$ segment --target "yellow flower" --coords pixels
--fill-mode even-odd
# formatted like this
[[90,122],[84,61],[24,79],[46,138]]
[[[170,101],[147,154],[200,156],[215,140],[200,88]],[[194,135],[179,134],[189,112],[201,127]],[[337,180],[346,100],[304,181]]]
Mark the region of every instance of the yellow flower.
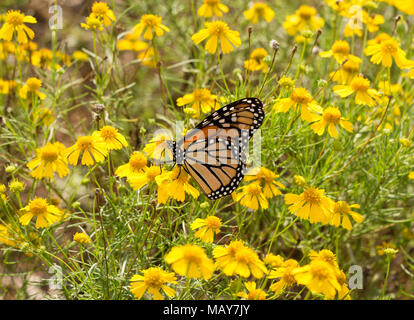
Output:
[[157,16],[152,14],[146,14],[141,17],[141,18],[140,22],[135,26],[133,30],[133,34],[137,37],[139,37],[144,31],[144,39],[151,40],[152,40],[154,36],[155,31],[155,35],[159,37],[163,35],[165,31],[168,32],[170,31],[169,28],[162,24],[162,17]]
[[285,113],[292,108],[297,112],[300,107],[301,113],[301,119],[310,122],[314,121],[315,117],[310,111],[315,106],[317,106],[317,102],[313,99],[310,93],[304,88],[295,88],[292,92],[289,98],[283,98],[276,101],[273,108],[276,112],[281,112]]
[[349,292],[350,292],[347,285],[346,277],[345,273],[341,270],[338,271],[340,272],[336,275],[337,277],[338,283],[340,284],[340,288],[338,291],[338,299],[344,300],[343,299],[347,300],[351,300],[351,295],[350,297]]
[[391,36],[389,34],[385,33],[380,33],[373,39],[367,41],[367,46],[379,44],[386,40],[392,39],[391,38]]
[[362,13],[363,13],[363,21],[367,26],[369,32],[371,33],[375,32],[379,30],[379,25],[383,24],[385,21],[384,17],[380,14],[377,14],[369,15],[367,11],[364,10]]
[[396,254],[399,251],[397,250],[396,249],[396,245],[390,242],[383,241],[381,245],[377,245],[376,248],[378,255],[382,256],[383,255],[389,255],[393,258],[395,258]]
[[295,278],[292,271],[299,267],[299,263],[293,259],[289,259],[285,261],[280,265],[275,269],[277,270],[272,270],[266,278],[271,279],[279,278],[279,280],[275,282],[271,285],[269,289],[274,292],[278,295],[282,293],[285,288],[292,286],[296,284]]
[[175,290],[164,284],[169,283],[176,284],[177,280],[173,272],[170,273],[165,271],[158,267],[152,267],[141,271],[143,275],[134,275],[130,280],[130,290],[136,299],[141,299],[146,291],[153,296],[154,300],[164,300],[164,296],[160,293],[160,289],[171,299],[175,294]]
[[337,94],[342,98],[346,98],[356,92],[355,99],[355,103],[359,105],[375,106],[379,97],[379,93],[374,89],[370,88],[370,81],[362,76],[357,76],[352,79],[349,85],[337,85],[333,87],[333,91]]
[[348,19],[348,21],[345,27],[343,32],[345,37],[351,37],[355,36],[362,37],[363,33],[363,17],[361,14],[361,6],[359,5],[351,5],[348,9],[344,14]]
[[[346,280],[346,276],[342,270],[340,270],[337,261],[336,256],[331,250],[324,249],[317,252],[311,249],[308,255],[311,261],[322,261],[328,264],[331,268],[336,277],[341,289],[338,290],[338,298],[343,299],[350,300],[349,290],[347,286]],[[332,299],[335,298],[331,296],[327,299]]]
[[298,195],[289,193],[290,194],[285,194],[285,204],[290,205],[288,208],[291,213],[296,215],[302,219],[308,220],[312,223],[320,222],[324,224],[329,223],[331,216],[332,200],[325,196],[325,192],[323,189],[319,189],[312,187],[308,187],[302,194]]
[[69,164],[76,165],[78,164],[78,160],[80,155],[82,155],[81,164],[83,165],[90,166],[97,162],[102,162],[108,154],[108,150],[104,141],[96,136],[85,136],[79,137],[74,145],[66,149],[64,154],[67,159]]
[[292,272],[297,283],[304,285],[313,293],[319,293],[323,294],[327,298],[332,300],[335,296],[337,291],[341,291],[341,286],[338,281],[333,269],[328,263],[321,260],[312,260],[309,264],[302,267],[296,269]]
[[316,122],[311,125],[311,128],[316,134],[321,135],[324,133],[326,126],[328,126],[328,131],[330,136],[337,139],[338,135],[337,126],[339,125],[349,132],[353,133],[353,127],[351,122],[342,117],[340,110],[336,107],[331,106],[326,108],[325,110],[318,106],[314,108],[321,115],[317,115],[317,118],[314,119]]
[[155,68],[156,68],[157,64],[157,62],[155,58],[155,51],[153,47],[148,47],[148,48],[138,53],[138,60],[144,65],[148,67]]
[[331,73],[332,80],[341,84],[350,84],[350,83],[358,74],[359,68],[362,61],[359,57],[349,54],[347,58],[347,60],[338,71],[334,72]]
[[[351,230],[352,228],[350,217],[352,217],[355,222],[360,223],[364,220],[363,216],[360,214],[351,210],[353,208],[360,208],[359,204],[354,204],[350,205],[343,201],[337,201],[333,206],[332,214],[332,218],[330,224],[337,227],[340,225],[347,230]],[[342,219],[342,224],[341,222]]]
[[255,2],[251,7],[251,8],[243,12],[245,18],[255,24],[258,22],[260,17],[264,17],[263,18],[266,22],[270,22],[274,17],[275,13],[266,3],[262,2]]
[[227,13],[230,9],[225,5],[220,2],[220,0],[204,0],[203,4],[200,7],[197,11],[197,14],[201,17],[209,18],[213,16],[213,14],[218,17],[222,17],[223,13]]
[[9,188],[12,193],[18,193],[22,192],[25,188],[25,184],[19,180],[13,179],[13,180],[9,182]]
[[127,177],[127,179],[130,184],[134,190],[138,190],[140,189],[147,184],[152,181],[156,181],[155,178],[160,175],[162,174],[162,168],[158,166],[150,166],[144,168],[139,172],[133,175]]
[[414,4],[413,0],[392,0],[391,3],[399,10],[409,15],[414,15]]
[[136,151],[131,154],[128,164],[120,165],[114,173],[120,177],[129,177],[143,172],[147,165],[147,160],[146,155],[139,151]]
[[34,77],[28,78],[24,86],[19,90],[19,94],[23,99],[27,99],[28,93],[32,93],[30,97],[37,95],[41,100],[45,99],[46,95],[38,90],[42,87],[42,81]]
[[76,242],[83,244],[85,244],[91,241],[90,237],[86,234],[82,232],[83,233],[76,232],[73,237],[73,240]]
[[339,40],[334,43],[329,51],[323,51],[319,53],[320,56],[324,58],[334,56],[334,57],[338,63],[342,63],[345,59],[347,59],[350,53],[350,47],[347,41],[341,40]]
[[217,51],[219,40],[221,47],[221,51],[225,54],[229,53],[234,50],[233,45],[237,47],[241,45],[241,41],[240,37],[239,32],[230,29],[226,23],[222,21],[217,20],[212,22],[205,22],[205,29],[201,30],[192,36],[192,40],[197,44],[207,39],[208,39],[205,45],[205,49],[209,52],[213,54]]
[[97,139],[97,140],[101,139],[105,144],[107,149],[110,150],[118,150],[128,146],[128,144],[125,138],[122,134],[119,133],[117,129],[111,126],[103,126],[99,131],[95,131],[93,134]]
[[205,113],[209,113],[213,110],[217,109],[220,105],[217,101],[217,96],[212,94],[209,89],[195,89],[191,94],[187,94],[177,99],[177,106],[182,106],[192,104],[185,109],[189,109],[193,110],[193,118],[197,118],[200,117],[201,112]]
[[307,5],[301,5],[294,15],[288,15],[283,23],[283,27],[290,36],[293,36],[299,32],[305,30],[309,30],[315,31],[319,29],[324,26],[324,21],[321,17],[317,17],[316,14],[317,13],[316,9]]
[[305,187],[307,184],[306,180],[303,176],[299,175],[294,175],[294,180],[295,184],[301,187]]
[[398,83],[392,84],[391,85],[389,81],[380,81],[377,86],[380,91],[380,93],[382,93],[386,95],[393,95],[404,92],[402,86]]
[[122,39],[118,40],[117,45],[118,49],[121,51],[130,50],[137,51],[137,52],[145,50],[149,48],[149,44],[146,42],[139,40],[138,39],[137,35],[132,32],[125,35],[124,39]]
[[143,150],[143,152],[145,152],[149,158],[154,158],[152,159],[161,160],[164,156],[166,151],[169,159],[172,159],[172,153],[167,147],[166,141],[172,140],[171,136],[167,132],[163,132],[161,133],[157,133],[145,146]]
[[151,182],[155,182],[157,185],[157,203],[165,203],[170,196],[173,191],[175,191],[167,187],[168,180],[169,176],[169,173],[163,173],[161,167],[155,166],[149,166],[151,167],[146,167],[142,170],[143,171],[127,177],[127,180],[131,186],[135,190],[139,190],[146,185]]
[[295,84],[294,80],[289,77],[283,76],[282,76],[278,83],[281,87],[287,90],[293,89]]
[[259,181],[256,181],[244,186],[240,187],[232,194],[234,201],[240,201],[240,204],[249,208],[253,210],[259,210],[259,205],[264,209],[268,209],[268,200],[263,192]]
[[45,228],[59,221],[62,214],[62,211],[53,205],[49,205],[46,199],[40,198],[36,198],[31,200],[27,206],[20,210],[24,213],[19,219],[20,223],[25,226],[29,224],[33,217],[36,217],[36,223],[35,228]]
[[176,200],[182,202],[185,200],[185,195],[186,193],[190,195],[196,200],[200,194],[198,190],[191,185],[189,181],[191,177],[181,168],[175,167],[172,171],[167,173],[168,176],[165,178],[169,180],[165,183],[165,187],[169,192],[170,196]]
[[251,275],[256,278],[262,278],[268,272],[265,264],[261,261],[256,253],[250,248],[244,245],[242,241],[238,240],[235,240],[230,242],[228,246],[216,246],[213,250],[213,255],[216,260],[215,264],[225,275],[230,276],[237,274],[247,279]]
[[48,126],[51,124],[55,121],[55,119],[51,110],[46,108],[40,108],[37,113],[33,114],[33,119],[34,123],[43,123],[44,126]]
[[410,180],[414,180],[414,171],[410,171],[412,172],[409,172],[408,177]]
[[14,236],[12,235],[15,233],[11,226],[12,225],[4,225],[0,224],[0,243],[6,244],[6,245],[14,247],[18,247],[20,241],[16,240]]
[[67,166],[67,161],[64,155],[65,146],[59,142],[54,143],[49,143],[42,147],[36,149],[37,157],[28,163],[27,162],[27,167],[33,171],[29,174],[36,179],[49,178],[53,178],[53,173],[56,171],[61,178],[69,174],[69,170]]
[[204,219],[198,218],[191,224],[191,228],[192,230],[199,229],[194,235],[195,237],[199,238],[203,241],[208,243],[212,243],[214,240],[214,236],[220,232],[220,228],[222,224],[221,219],[215,216],[208,216],[208,217]]
[[245,177],[245,181],[258,181],[263,184],[263,193],[265,197],[269,199],[282,194],[279,188],[284,190],[285,186],[281,183],[274,180],[279,177],[279,175],[264,167],[256,168],[250,170]]
[[23,23],[35,23],[37,22],[35,18],[31,16],[27,16],[20,12],[20,10],[9,10],[6,15],[5,22],[0,30],[0,39],[8,41],[12,40],[14,32],[18,33],[17,34],[17,39],[18,43],[23,43],[23,44],[28,42],[28,37],[33,40],[35,33]]
[[[42,48],[38,50],[33,52],[31,56],[31,61],[32,65],[33,65],[40,68],[47,69],[51,67],[53,58],[53,53],[50,49],[44,48]],[[59,69],[59,66],[56,66],[57,69]]]
[[279,255],[275,255],[271,253],[270,253],[266,255],[264,259],[264,262],[274,268],[277,268],[283,265],[284,261],[284,259],[283,257]]
[[179,274],[186,277],[191,278],[202,278],[206,280],[210,279],[214,271],[214,264],[212,260],[207,256],[203,248],[196,245],[187,244],[182,246],[173,247],[170,251],[165,257],[165,261],[169,264],[171,264],[174,271]]
[[82,51],[78,50],[77,50],[75,51],[74,51],[72,56],[73,58],[74,59],[80,61],[88,61],[89,57],[87,54]]
[[5,95],[9,94],[9,81],[5,80],[4,80],[0,78],[0,94],[4,94]]
[[386,40],[385,40],[378,44],[369,45],[365,48],[364,53],[368,56],[372,56],[370,61],[375,64],[383,64],[381,65],[388,68],[391,67],[394,60],[398,67],[402,69],[406,69],[414,67],[414,61],[406,59],[406,54],[400,47],[396,39],[391,38]]
[[115,16],[113,12],[108,6],[105,2],[94,2],[92,6],[92,14],[93,14],[97,17],[102,20],[105,26],[109,26],[116,20]]
[[244,61],[244,67],[248,70],[253,71],[257,71],[261,70],[265,73],[267,70],[267,65],[264,60],[268,55],[267,51],[263,48],[258,48],[254,50],[253,50],[248,60]]
[[263,290],[259,288],[256,288],[256,283],[251,281],[245,283],[245,286],[248,291],[248,293],[244,292],[240,292],[236,295],[247,300],[266,300],[267,293]]
[[315,260],[319,260],[323,261],[327,263],[331,266],[334,271],[338,271],[339,267],[337,262],[336,255],[331,251],[327,249],[323,249],[318,252],[311,250],[310,251],[308,255],[311,261]]
[[86,23],[81,23],[81,27],[87,30],[91,30],[95,31],[97,30],[102,31],[103,29],[102,23],[103,23],[101,19],[99,19],[99,17],[92,13],[87,17],[86,18]]

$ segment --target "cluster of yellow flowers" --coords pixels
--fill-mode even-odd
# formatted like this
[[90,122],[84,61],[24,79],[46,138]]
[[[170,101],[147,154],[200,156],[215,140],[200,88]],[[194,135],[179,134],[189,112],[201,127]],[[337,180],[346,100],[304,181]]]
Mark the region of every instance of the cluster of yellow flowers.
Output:
[[[279,255],[268,254],[262,261],[255,251],[239,240],[233,240],[227,245],[214,247],[212,253],[215,261],[209,258],[203,248],[197,245],[189,244],[173,247],[165,257],[165,261],[172,266],[173,272],[167,272],[159,267],[152,267],[141,271],[142,275],[136,274],[130,280],[130,290],[138,300],[147,292],[152,295],[154,299],[164,299],[160,289],[171,299],[175,294],[175,290],[165,284],[177,284],[177,279],[174,273],[184,277],[208,280],[212,277],[215,270],[220,270],[226,277],[239,276],[246,279],[252,276],[257,279],[265,277],[270,280],[276,279],[269,287],[270,291],[274,292],[274,297],[278,296],[290,287],[297,285],[303,285],[313,294],[323,295],[325,299],[350,299],[345,273],[339,268],[335,254],[326,249],[316,252],[311,250],[308,255],[310,262],[302,267],[297,260],[291,259],[286,260]],[[258,288],[255,282],[249,281],[244,284],[248,292],[234,292],[235,296],[251,300],[265,300],[268,294],[263,288]]]
[[[380,33],[368,41],[368,35],[377,33],[385,21],[384,16],[370,12],[377,5],[375,1],[357,0],[325,0],[325,3],[348,21],[340,40],[336,40],[330,48],[315,48],[321,58],[331,59],[337,70],[329,69],[329,83],[333,81],[332,96],[338,101],[325,106],[324,98],[319,99],[319,93],[330,95],[328,85],[322,85],[315,94],[306,88],[300,76],[306,66],[300,65],[294,79],[285,74],[278,81],[279,91],[272,102],[271,112],[278,113],[296,112],[292,125],[299,118],[317,135],[321,136],[326,132],[333,138],[338,138],[340,129],[352,133],[355,128],[350,120],[353,111],[341,102],[346,99],[363,109],[357,120],[368,124],[381,117],[391,104],[393,113],[385,118],[383,128],[390,130],[394,125],[400,125],[401,109],[389,96],[404,96],[401,83],[391,83],[391,67],[407,71],[403,76],[414,80],[414,61],[407,58],[407,54],[401,47],[401,42],[395,34]],[[264,259],[243,241],[238,239],[229,241],[226,245],[215,245],[214,240],[226,224],[212,212],[205,218],[196,218],[190,226],[195,238],[200,239],[207,247],[190,243],[174,246],[163,259],[175,272],[168,272],[159,267],[144,269],[130,279],[130,292],[140,300],[147,291],[155,299],[164,299],[163,293],[171,299],[177,292],[167,284],[178,284],[177,275],[189,278],[209,280],[217,270],[223,276],[272,280],[268,288],[276,297],[292,286],[303,285],[313,294],[320,294],[327,299],[350,299],[345,273],[339,268],[335,253],[325,249],[318,252],[311,250],[307,256],[309,263],[303,265],[298,261],[269,253]],[[182,203],[186,198],[198,199],[200,192],[191,184],[190,175],[179,166],[168,169],[149,160],[160,160],[167,153],[166,142],[172,138],[167,134],[158,134],[141,149],[131,153],[128,161],[112,172],[111,151],[129,147],[128,141],[115,127],[105,124],[91,134],[79,137],[69,148],[51,136],[36,151],[36,156],[25,164],[34,179],[50,181],[56,174],[62,179],[70,174],[69,165],[95,166],[108,160],[108,172],[126,180],[134,191],[157,193],[157,204],[165,204],[171,199]],[[26,24],[37,23],[35,18],[11,9],[4,17],[4,23],[0,30],[0,60],[6,60],[13,55],[17,63],[26,62],[40,72],[72,66],[72,61],[86,61],[89,57],[84,51],[76,51],[70,56],[63,52],[41,48],[33,41],[35,34]],[[283,197],[288,211],[301,219],[351,230],[354,223],[363,223],[364,217],[354,210],[361,206],[329,198],[323,189],[308,185],[304,177],[295,174],[293,181],[303,189],[303,193],[285,193]],[[204,0],[196,14],[209,20],[191,36],[194,48],[203,43],[203,53],[216,54],[221,69],[221,54],[229,54],[242,45],[240,34],[221,19],[230,9],[219,0]],[[160,67],[156,40],[171,30],[162,23],[162,17],[152,14],[144,14],[130,32],[117,41],[117,49],[134,51],[142,64],[152,68]],[[286,185],[278,181],[279,175],[265,166],[250,170],[244,179],[246,183],[232,193],[233,201],[252,210],[269,209],[269,200],[282,195]],[[23,78],[20,73],[20,81],[0,78],[0,95],[14,95],[35,109],[30,114],[34,124],[49,126],[54,122],[53,109],[44,108],[42,103],[49,96],[41,77]],[[47,228],[65,219],[68,214],[50,199],[35,197],[27,200],[27,205],[21,205],[20,193],[26,188],[25,184],[14,177],[8,186],[11,192],[19,196],[19,223],[26,227],[35,219],[34,228]],[[306,47],[313,34],[326,23],[319,15],[317,9],[308,5],[301,5],[294,14],[286,16],[283,26],[287,34]],[[217,109],[226,99],[213,93],[214,85],[209,89],[201,87],[197,83],[193,91],[176,99],[176,105],[188,116],[196,119]],[[106,30],[117,21],[114,13],[105,2],[94,2],[89,15],[80,26],[93,32],[94,42],[96,33]],[[269,54],[265,48],[254,48],[243,63],[247,73],[258,71],[267,74],[271,68],[267,63]],[[263,19],[267,24],[275,18],[275,12],[265,2],[256,2],[243,12],[244,18],[254,24]],[[28,238],[10,225],[0,225],[0,242],[22,249]],[[266,282],[249,281],[244,283],[247,291],[233,292],[235,296],[248,299],[267,299]],[[361,69],[363,58],[380,67],[389,78],[379,76],[373,81]],[[414,15],[414,8],[406,4],[413,2],[396,0],[382,0],[406,13]],[[377,247],[378,255],[395,254],[397,250],[393,244],[384,243]],[[82,246],[93,240],[86,234],[77,232],[72,239]],[[355,55],[353,40],[355,36],[365,38],[360,56]],[[0,184],[0,203],[7,202],[6,186]],[[412,148],[412,142],[406,138],[400,138],[400,145],[405,148]],[[414,179],[414,172],[410,172],[409,179]],[[344,39],[352,37],[352,44]]]

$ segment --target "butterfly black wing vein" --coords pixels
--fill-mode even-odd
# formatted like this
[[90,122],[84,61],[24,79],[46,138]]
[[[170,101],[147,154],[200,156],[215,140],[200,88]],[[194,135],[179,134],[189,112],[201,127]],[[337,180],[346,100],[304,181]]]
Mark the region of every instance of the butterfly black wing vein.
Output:
[[193,178],[207,195],[209,199],[217,199],[230,194],[236,189],[243,178],[246,165],[246,158],[244,153],[248,145],[249,140],[263,123],[264,115],[262,102],[256,98],[246,98],[231,103],[212,113],[190,131],[178,142],[171,142],[168,146],[173,153],[174,161],[183,167],[188,174]]

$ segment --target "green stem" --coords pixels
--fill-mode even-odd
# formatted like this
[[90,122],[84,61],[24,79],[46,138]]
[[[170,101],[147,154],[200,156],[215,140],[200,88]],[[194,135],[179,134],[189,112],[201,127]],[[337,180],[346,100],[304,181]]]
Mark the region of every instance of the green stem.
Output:
[[383,300],[386,292],[386,287],[388,280],[390,268],[391,260],[391,256],[389,255],[387,255],[387,267],[386,274],[383,286],[382,294],[382,298]]
[[220,55],[220,51],[218,50],[217,49],[217,54],[219,66],[222,78],[225,86],[228,93],[230,94],[230,91],[226,81],[222,66]]

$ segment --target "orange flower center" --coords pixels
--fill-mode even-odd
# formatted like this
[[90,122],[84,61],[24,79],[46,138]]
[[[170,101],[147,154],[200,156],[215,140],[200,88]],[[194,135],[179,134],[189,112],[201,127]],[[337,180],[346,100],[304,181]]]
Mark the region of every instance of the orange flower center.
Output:
[[50,145],[42,148],[40,156],[41,159],[46,162],[53,162],[58,159],[59,152],[58,148],[55,146]]
[[226,23],[221,21],[214,21],[209,24],[208,30],[210,35],[219,36],[221,36],[226,35],[226,34],[229,29]]
[[183,256],[184,256],[184,259],[191,263],[198,264],[202,263],[201,262],[201,259],[200,252],[197,247],[187,246],[187,248],[185,248]]
[[312,187],[308,187],[304,192],[304,197],[305,201],[311,204],[317,204],[321,202],[321,196],[320,192],[316,189]]
[[211,217],[207,217],[206,222],[206,227],[210,229],[214,229],[215,230],[220,228],[221,227],[221,223],[220,219],[214,216],[209,216]]
[[338,108],[333,107],[328,107],[324,112],[323,114],[323,118],[326,122],[331,123],[335,123],[333,124],[339,123],[341,117],[341,113]]
[[388,54],[395,54],[398,50],[398,43],[396,40],[392,39],[389,39],[382,42],[381,43],[381,48],[383,53]]
[[330,274],[330,270],[324,265],[326,264],[321,264],[317,263],[318,264],[311,264],[311,272],[314,277],[319,279],[322,280],[329,278]]
[[18,11],[13,10],[9,10],[7,14],[5,19],[6,23],[13,25],[15,27],[22,25],[24,22],[24,14],[21,13],[19,9]]
[[262,16],[265,11],[266,9],[266,4],[262,3],[255,3],[254,5],[254,9],[257,14],[262,14]]
[[248,264],[251,260],[251,253],[249,249],[250,248],[242,248],[236,253],[235,257],[236,261],[240,263]]
[[84,150],[88,150],[93,148],[93,141],[92,137],[89,136],[79,137],[77,144],[79,149]]
[[339,201],[334,204],[334,212],[337,213],[344,214],[348,214],[350,211],[350,206],[345,202],[343,201]]
[[259,65],[263,59],[268,55],[266,50],[261,48],[257,49],[256,49],[252,52],[251,56],[252,60],[253,58]]
[[29,205],[30,212],[37,215],[46,213],[47,211],[47,203],[45,199],[35,199],[31,201]]
[[267,184],[271,184],[275,178],[273,174],[270,170],[266,170],[265,168],[261,168],[259,172],[258,172],[256,176],[260,181],[265,183]]
[[304,88],[297,88],[295,89],[294,89],[290,97],[290,99],[294,102],[298,104],[303,104],[307,105],[309,103],[313,100],[312,97],[308,91]]
[[316,12],[315,8],[309,6],[303,5],[305,6],[301,6],[297,11],[298,16],[299,15],[301,19],[306,20],[308,20],[313,17],[316,13]]
[[154,27],[160,24],[161,22],[161,18],[151,14],[145,14],[147,15],[143,15],[141,19],[142,23],[148,27]]
[[350,50],[349,44],[345,41],[336,41],[332,47],[332,52],[335,54],[341,54],[345,55],[349,54]]
[[117,133],[117,129],[114,128],[110,126],[106,126],[102,127],[102,128],[100,132],[102,137],[102,138],[107,139],[112,139],[116,138]]
[[140,154],[142,153],[139,153],[132,155],[129,162],[130,165],[133,169],[138,171],[139,170],[143,169],[147,164],[147,160],[145,156],[146,155]]
[[246,189],[247,194],[254,196],[260,196],[260,195],[262,192],[261,187],[256,183],[252,183],[248,185]]
[[368,90],[369,88],[370,82],[369,80],[359,76],[356,76],[351,82],[351,89],[354,91],[358,91],[363,92]]
[[158,288],[162,286],[164,282],[162,278],[162,276],[159,270],[153,268],[149,268],[151,269],[148,269],[144,276],[145,279],[144,280],[145,284],[150,287],[154,287]]
[[209,90],[207,89],[195,89],[193,93],[194,101],[199,101],[199,102],[203,101],[207,101],[210,100],[211,94]]

